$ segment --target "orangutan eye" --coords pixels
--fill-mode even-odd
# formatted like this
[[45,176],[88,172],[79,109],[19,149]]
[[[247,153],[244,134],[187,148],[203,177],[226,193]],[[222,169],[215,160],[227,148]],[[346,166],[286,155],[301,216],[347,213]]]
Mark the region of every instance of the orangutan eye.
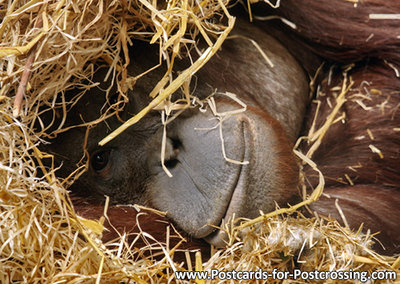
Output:
[[94,171],[98,172],[98,173],[102,171],[108,166],[109,162],[110,154],[111,150],[109,149],[105,150],[102,150],[94,153],[91,159],[91,165]]

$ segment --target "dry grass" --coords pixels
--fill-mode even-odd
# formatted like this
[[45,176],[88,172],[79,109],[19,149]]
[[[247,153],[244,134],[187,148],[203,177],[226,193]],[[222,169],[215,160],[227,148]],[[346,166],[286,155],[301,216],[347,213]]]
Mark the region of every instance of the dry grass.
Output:
[[[122,236],[115,249],[109,250],[100,240],[102,222],[86,220],[76,216],[63,184],[54,174],[54,169],[43,167],[42,159],[53,159],[37,148],[48,137],[47,130],[53,126],[52,136],[63,129],[64,120],[57,125],[39,119],[39,114],[53,109],[61,101],[63,111],[61,115],[65,118],[69,109],[90,86],[82,86],[81,82],[92,78],[95,62],[104,61],[110,66],[108,75],[116,81],[122,99],[133,78],[129,77],[126,69],[129,62],[127,51],[132,38],[147,40],[160,45],[160,50],[172,65],[178,53],[193,47],[195,37],[202,37],[210,45],[202,57],[173,81],[163,80],[150,92],[155,100],[129,123],[138,119],[150,109],[157,106],[176,90],[214,54],[232,28],[234,21],[229,15],[222,0],[187,1],[149,2],[145,0],[129,1],[88,1],[84,0],[70,1],[0,1],[0,39],[0,104],[0,283],[9,283],[13,281],[33,283],[52,282],[56,283],[107,282],[132,281],[141,283],[174,281],[173,271],[185,269],[183,263],[177,263],[161,243],[157,249],[165,254],[159,261],[147,257],[131,258],[131,246]],[[318,198],[323,188],[323,177],[320,171],[320,183],[315,192],[302,203],[287,209],[282,209],[253,220],[247,220],[239,226],[228,229],[232,241],[226,250],[217,251],[208,262],[203,263],[197,258],[197,269],[246,270],[270,270],[274,268],[284,271],[292,270],[296,264],[303,270],[326,270],[349,269],[371,271],[391,268],[399,270],[400,261],[375,254],[368,248],[372,237],[340,227],[336,222],[318,218],[308,219],[292,212]],[[308,136],[317,146],[330,125],[337,118],[335,112],[328,123]],[[72,101],[65,101],[64,92],[79,86],[83,91]],[[311,161],[312,151],[305,155],[297,151],[298,156],[318,171]],[[229,25],[222,25],[209,20],[224,14]],[[99,120],[112,114],[111,108]],[[343,98],[349,85],[343,85]],[[343,102],[337,101],[338,110]],[[142,237],[152,238],[143,232]],[[165,78],[169,79],[170,73],[166,73]],[[191,269],[190,260],[186,265]]]

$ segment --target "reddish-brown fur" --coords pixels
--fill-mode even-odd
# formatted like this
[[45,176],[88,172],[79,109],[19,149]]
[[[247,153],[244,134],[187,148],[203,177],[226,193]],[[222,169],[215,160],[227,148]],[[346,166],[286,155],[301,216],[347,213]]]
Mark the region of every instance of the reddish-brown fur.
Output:
[[[288,0],[282,1],[280,7],[276,10],[267,9],[269,13],[278,13],[298,26],[296,32],[306,39],[315,52],[336,61],[353,61],[372,56],[392,61],[393,60],[400,62],[400,56],[398,52],[400,46],[399,29],[399,24],[398,20],[371,19],[370,14],[400,14],[400,1],[370,0],[357,1],[356,6],[352,1],[336,0],[329,1],[315,0]],[[259,5],[254,8],[256,14],[261,12],[267,5]]]
[[[145,256],[158,257],[163,257],[164,253],[160,246],[166,247],[167,242],[170,250],[177,247],[174,256],[174,261],[181,261],[185,260],[185,250],[201,250],[204,258],[209,258],[210,245],[201,239],[193,239],[184,232],[172,224],[170,220],[165,217],[147,210],[142,210],[139,212],[131,206],[122,206],[110,206],[107,211],[104,225],[105,229],[102,236],[103,243],[112,243],[112,241],[119,241],[118,237],[126,232],[127,236],[127,242],[130,246],[134,240],[134,248],[132,253],[137,257]],[[77,197],[73,197],[72,201],[75,209],[81,217],[98,220],[104,215],[104,204],[101,204]],[[169,236],[166,235],[169,229]],[[192,253],[191,258],[193,259],[194,255]],[[146,235],[140,233],[142,232],[146,233]]]
[[[346,95],[347,101],[340,111],[346,114],[345,123],[338,122],[330,128],[321,146],[313,157],[327,178],[327,186],[338,186],[346,182],[344,174],[348,175],[356,184],[376,184],[400,188],[400,132],[395,129],[399,127],[400,115],[400,80],[396,78],[394,72],[383,65],[371,65],[356,67],[354,71],[348,73],[349,79],[354,81],[354,85]],[[334,86],[340,86],[342,82],[342,73],[334,75],[331,85],[327,86],[327,79],[322,84],[321,92],[327,95],[317,97],[321,102],[320,112],[316,124],[317,129],[323,124],[331,109],[327,101],[328,99],[334,106],[335,102],[334,92],[329,90]],[[305,130],[310,128],[317,104],[312,104],[306,123]],[[384,158],[380,158],[378,154],[371,152],[370,144],[381,150]],[[373,139],[369,138],[368,130],[372,133]],[[348,166],[352,166],[357,170],[351,170]],[[362,108],[363,103],[367,109]],[[363,167],[358,167],[359,163]]]
[[[382,231],[378,238],[388,249],[385,253],[399,252],[400,236],[400,227],[397,222],[400,218],[400,133],[398,129],[400,120],[400,80],[395,75],[394,71],[382,64],[372,63],[358,67],[348,73],[348,78],[354,81],[354,85],[346,95],[347,101],[340,111],[345,114],[344,124],[340,121],[333,125],[327,133],[320,148],[315,152],[313,159],[325,176],[326,182],[325,193],[333,196],[331,200],[324,197],[318,202],[311,206],[314,210],[340,218],[334,204],[335,199],[339,199],[339,203],[352,226],[356,228],[364,221],[366,228],[374,228],[374,231]],[[326,95],[317,97],[321,102],[320,114],[316,122],[317,128],[323,124],[331,109],[327,101],[335,104],[335,92],[331,88],[342,84],[343,76],[339,71],[333,78],[330,86],[326,79],[321,85],[321,92]],[[309,179],[311,187],[315,187],[318,182],[312,169],[307,168],[306,173]],[[306,130],[310,127],[317,104],[313,104],[309,112],[309,116],[306,120]],[[382,156],[372,151],[374,146],[381,151]],[[304,151],[308,151],[308,146],[304,146]]]
[[[345,63],[359,62],[347,74],[355,83],[346,96],[348,100],[340,111],[346,114],[345,123],[338,122],[330,128],[321,146],[314,155],[313,159],[322,171],[326,180],[326,192],[331,198],[324,196],[310,207],[322,213],[341,219],[335,207],[335,199],[338,199],[350,226],[357,228],[364,221],[364,228],[371,228],[382,233],[377,237],[384,245],[387,254],[400,252],[400,226],[398,222],[400,215],[400,137],[399,127],[400,117],[400,79],[397,74],[400,62],[399,50],[400,44],[398,20],[371,19],[369,14],[400,14],[400,3],[395,1],[368,0],[360,1],[355,5],[349,1],[336,0],[329,1],[288,0],[282,2],[279,9],[273,10],[257,4],[254,8],[255,14],[276,13],[293,22],[297,27],[295,33],[305,40],[299,46],[307,45],[312,51],[328,60]],[[316,126],[321,126],[331,111],[328,101],[334,104],[336,93],[330,89],[341,84],[343,79],[340,65],[332,69],[330,86],[327,79],[321,82],[321,89],[325,96],[320,96],[321,106]],[[309,57],[301,55],[296,48],[299,42],[296,37],[294,47],[290,45],[290,35],[283,38],[291,50],[309,71],[313,66]],[[313,104],[310,108],[305,123],[304,135],[311,126],[317,105]],[[314,172],[309,168],[305,168],[312,189],[318,182]],[[383,157],[372,151],[370,144],[380,150]],[[355,100],[361,101],[368,110],[363,109]],[[307,151],[309,147],[305,144],[302,151]],[[356,95],[363,93],[364,98]],[[381,252],[383,247],[376,246]],[[372,132],[373,138],[366,131]]]

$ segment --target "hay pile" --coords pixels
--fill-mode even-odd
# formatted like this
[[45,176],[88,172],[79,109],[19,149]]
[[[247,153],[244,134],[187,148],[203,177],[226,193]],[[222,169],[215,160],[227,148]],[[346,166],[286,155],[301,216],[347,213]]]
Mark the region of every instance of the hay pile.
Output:
[[[126,69],[128,63],[127,48],[132,38],[147,40],[161,46],[163,52],[173,65],[173,59],[184,47],[193,45],[193,39],[202,36],[210,46],[199,60],[172,82],[156,86],[152,93],[156,99],[139,116],[139,117],[166,98],[178,88],[213,55],[226,37],[235,22],[226,9],[227,2],[221,0],[152,2],[144,0],[56,1],[0,1],[0,59],[0,157],[0,283],[20,281],[31,283],[44,282],[123,282],[135,281],[141,283],[174,281],[174,270],[192,269],[191,263],[175,263],[165,248],[165,257],[158,261],[147,258],[131,259],[129,251],[130,245],[121,240],[115,250],[107,249],[100,241],[102,227],[101,222],[86,220],[76,216],[63,184],[56,176],[53,168],[45,168],[41,160],[53,158],[38,150],[38,145],[49,137],[46,131],[51,127],[57,132],[62,129],[64,121],[57,125],[39,120],[40,112],[51,111],[61,101],[65,118],[70,107],[90,86],[81,86],[80,82],[93,76],[93,62],[102,61],[109,63],[109,75],[115,79],[121,91],[126,90],[129,80]],[[197,269],[251,270],[276,268],[283,271],[294,269],[296,259],[303,270],[353,269],[369,271],[399,267],[399,261],[377,255],[365,248],[370,242],[370,237],[341,228],[336,222],[319,219],[307,219],[295,214],[282,218],[283,210],[245,223],[231,231],[232,245],[226,250],[216,252],[210,260],[203,264],[197,258]],[[73,101],[65,102],[64,92],[79,85],[83,92]],[[323,186],[323,179],[321,175],[321,185],[310,199],[318,198]],[[214,20],[223,17],[228,20],[226,26]],[[299,205],[289,210],[294,211]]]

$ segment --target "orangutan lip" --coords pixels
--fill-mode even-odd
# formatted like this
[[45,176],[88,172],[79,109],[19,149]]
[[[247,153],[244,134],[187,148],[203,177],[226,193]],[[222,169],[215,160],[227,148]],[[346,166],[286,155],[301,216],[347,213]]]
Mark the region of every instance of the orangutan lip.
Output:
[[[236,183],[233,188],[231,198],[227,206],[225,213],[220,222],[219,227],[224,228],[224,226],[234,218],[239,217],[234,215],[239,213],[239,211],[245,199],[245,178],[248,171],[243,167],[246,165],[241,165],[239,171],[238,177]],[[227,236],[224,230],[219,229],[204,238],[207,242],[217,247],[224,247],[226,244]],[[244,149],[242,157],[242,162],[245,159],[250,157],[249,153],[250,149],[245,146],[249,145],[251,137],[251,131],[245,127],[245,122],[242,120],[241,125],[242,140],[244,144]]]

